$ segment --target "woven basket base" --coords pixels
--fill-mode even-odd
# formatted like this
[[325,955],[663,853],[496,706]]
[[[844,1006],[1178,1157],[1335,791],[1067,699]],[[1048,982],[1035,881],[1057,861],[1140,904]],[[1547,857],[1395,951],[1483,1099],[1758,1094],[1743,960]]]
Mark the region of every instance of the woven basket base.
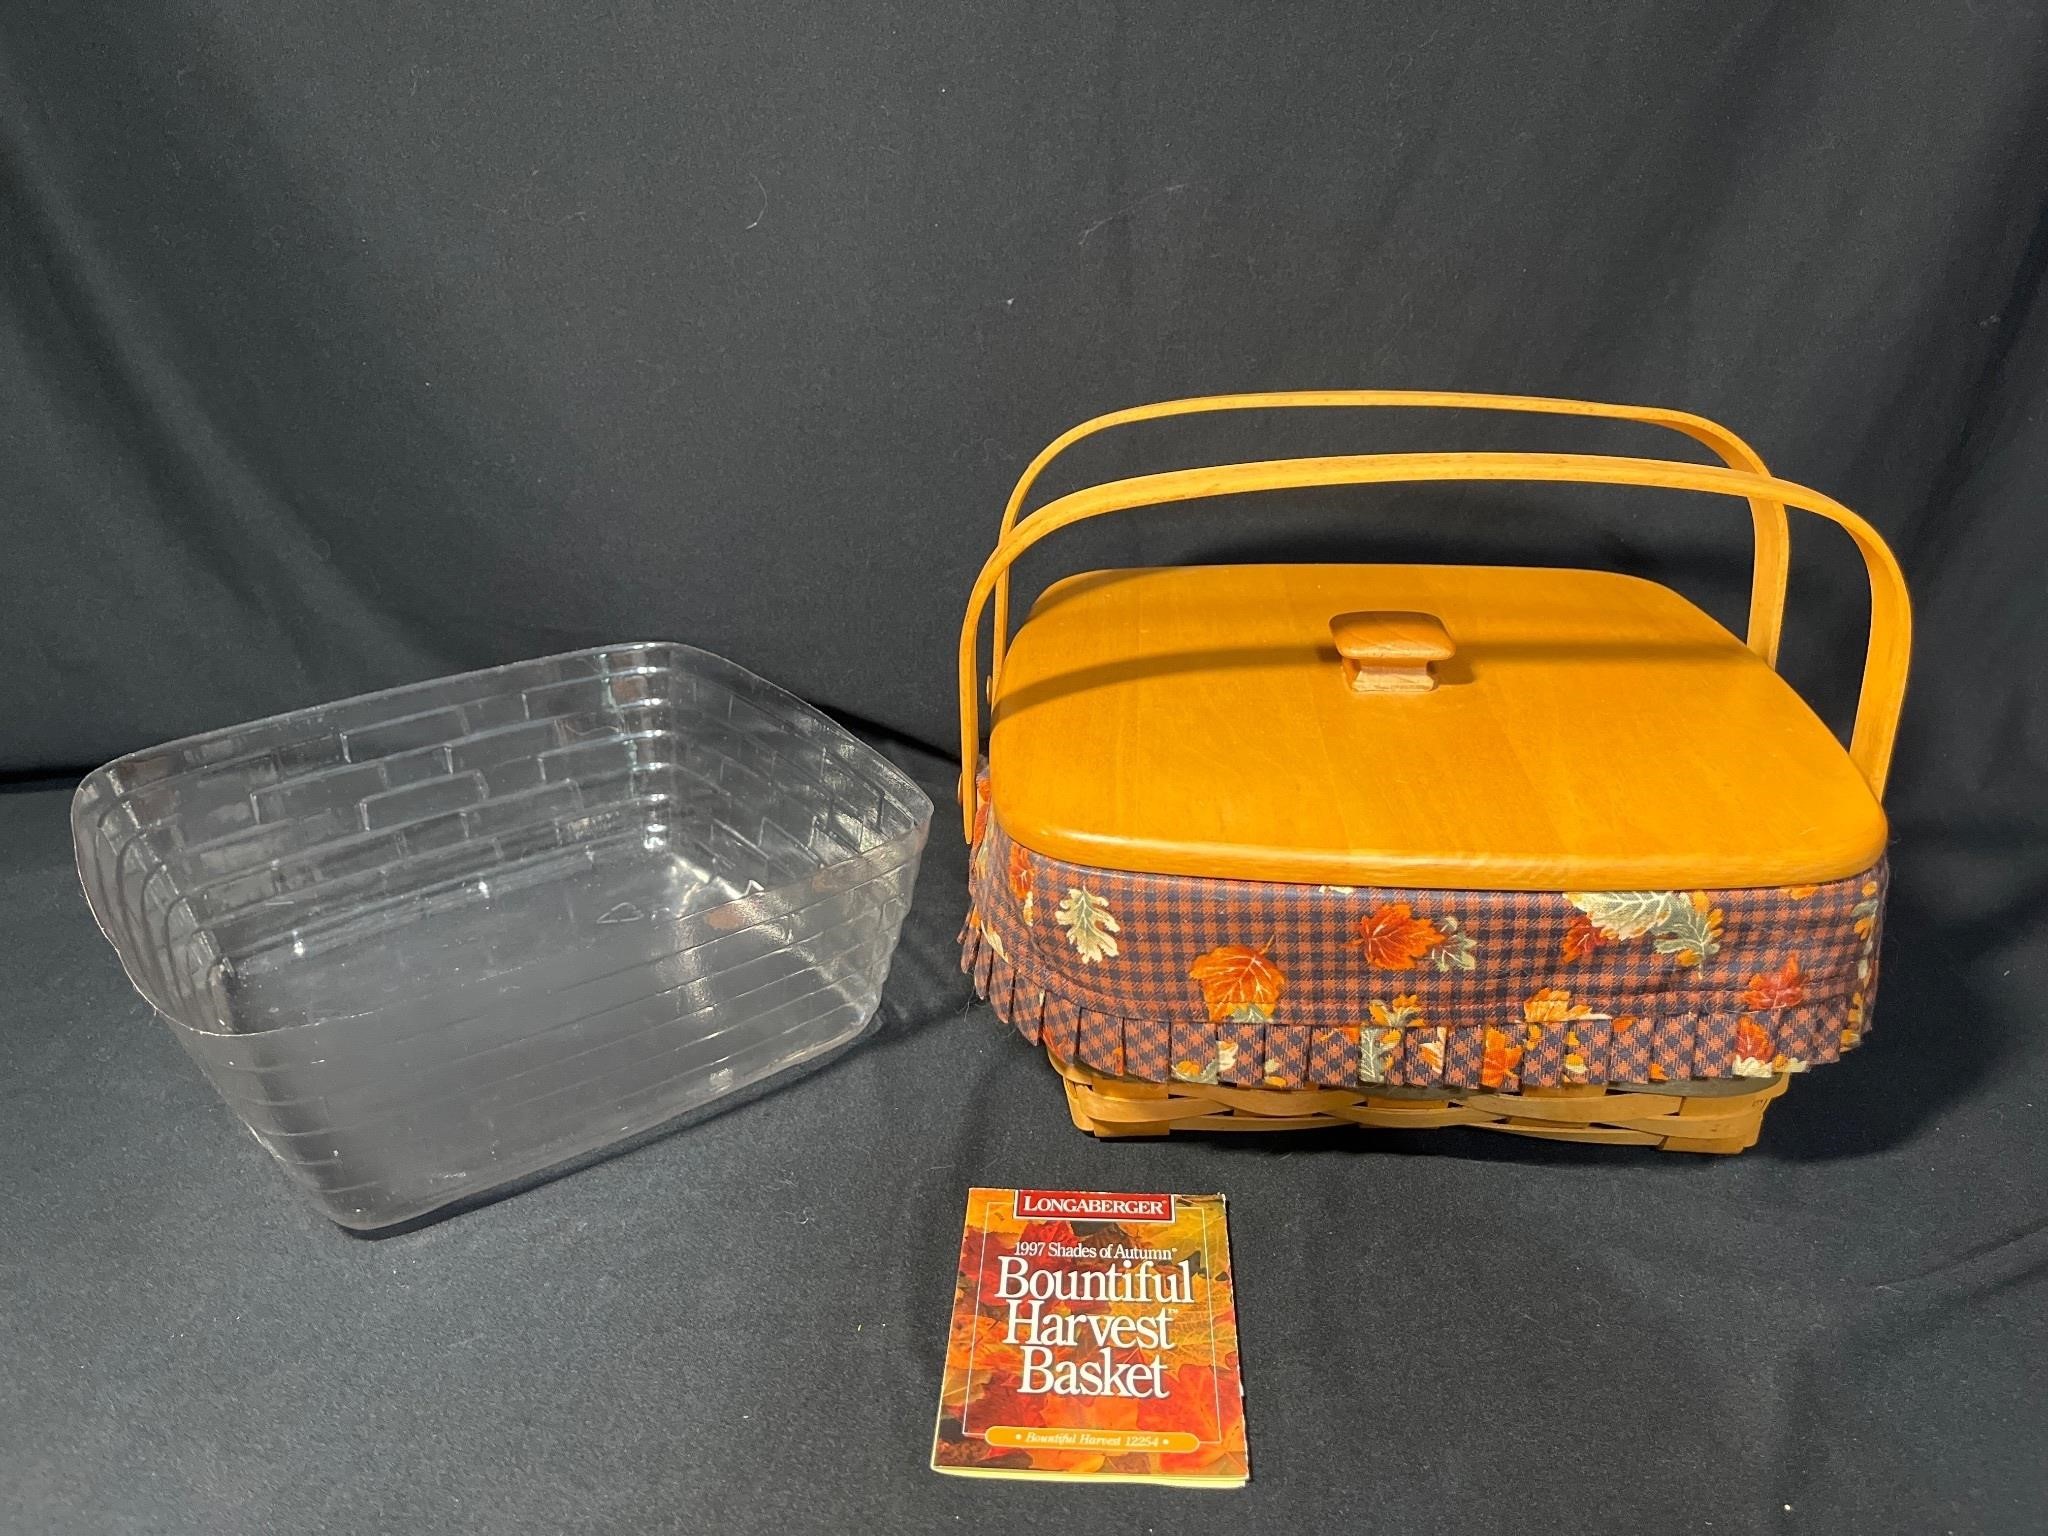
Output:
[[1432,1088],[1322,1089],[1263,1089],[1181,1082],[1158,1084],[1100,1074],[1080,1064],[1051,1057],[1062,1077],[1074,1124],[1098,1137],[1158,1136],[1178,1131],[1275,1131],[1345,1125],[1414,1129],[1465,1126],[1575,1142],[1648,1145],[1671,1151],[1733,1154],[1755,1145],[1766,1106],[1786,1090],[1789,1076],[1634,1087],[1573,1086],[1529,1089],[1512,1094]]

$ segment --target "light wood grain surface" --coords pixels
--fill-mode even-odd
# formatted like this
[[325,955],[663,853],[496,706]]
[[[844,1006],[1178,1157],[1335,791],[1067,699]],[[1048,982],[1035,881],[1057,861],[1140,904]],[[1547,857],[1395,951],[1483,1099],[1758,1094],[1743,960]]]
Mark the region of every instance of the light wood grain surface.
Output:
[[[1824,725],[1762,659],[1711,618],[1664,587],[1612,573],[1487,567],[1347,565],[1206,567],[1090,573],[1050,588],[1018,633],[1005,664],[991,742],[993,803],[1005,829],[1024,846],[1072,862],[1164,873],[1323,883],[1507,889],[1649,889],[1798,884],[1855,874],[1882,855],[1887,822],[1868,784]],[[1364,610],[1419,610],[1438,617],[1457,643],[1432,692],[1360,694],[1349,688],[1329,629],[1333,616]]]

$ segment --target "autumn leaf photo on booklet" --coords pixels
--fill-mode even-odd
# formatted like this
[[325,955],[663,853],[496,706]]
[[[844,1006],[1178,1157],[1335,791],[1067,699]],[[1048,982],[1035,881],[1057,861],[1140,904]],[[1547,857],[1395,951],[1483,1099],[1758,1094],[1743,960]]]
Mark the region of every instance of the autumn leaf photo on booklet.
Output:
[[1157,1482],[1230,1487],[1247,1481],[1248,1467],[1228,1242],[1223,1196],[1022,1190],[970,1189],[932,1463],[936,1471],[969,1475]]

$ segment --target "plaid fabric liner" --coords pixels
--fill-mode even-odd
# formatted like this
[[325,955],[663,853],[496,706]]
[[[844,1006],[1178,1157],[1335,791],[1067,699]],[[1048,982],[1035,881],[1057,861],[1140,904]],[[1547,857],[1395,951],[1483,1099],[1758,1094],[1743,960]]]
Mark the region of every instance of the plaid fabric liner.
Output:
[[1861,1039],[1874,991],[1887,867],[1817,886],[1684,892],[1566,893],[1330,887],[1133,873],[1064,863],[1020,847],[987,815],[973,853],[962,963],[1002,1018],[1057,1055],[1115,1075],[1285,1087],[1430,1084],[1504,1092],[1569,1083],[1631,1083],[1771,1075],[1834,1059]]

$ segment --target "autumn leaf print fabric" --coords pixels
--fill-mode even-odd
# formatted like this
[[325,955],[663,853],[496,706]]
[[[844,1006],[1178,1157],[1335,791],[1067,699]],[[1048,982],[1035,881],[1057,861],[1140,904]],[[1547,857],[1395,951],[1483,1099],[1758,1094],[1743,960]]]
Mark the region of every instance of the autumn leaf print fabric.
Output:
[[1867,1032],[1877,979],[1886,866],[1820,885],[1713,890],[1526,892],[1335,887],[1142,874],[1065,863],[1022,848],[988,817],[970,862],[970,912],[962,933],[963,965],[1005,1020],[1058,1056],[1119,1076],[1277,1087],[1396,1085],[1518,1091],[1524,1087],[1773,1076],[1834,1060]]

